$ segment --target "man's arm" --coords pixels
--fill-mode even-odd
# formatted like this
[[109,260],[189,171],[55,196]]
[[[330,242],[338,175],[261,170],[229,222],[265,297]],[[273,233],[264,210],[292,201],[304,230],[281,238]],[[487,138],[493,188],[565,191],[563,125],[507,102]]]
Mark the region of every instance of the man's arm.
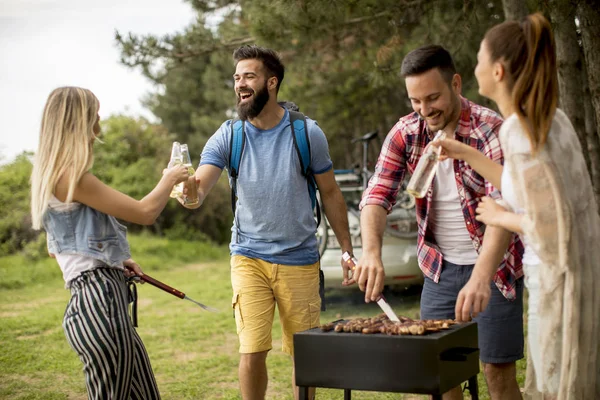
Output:
[[490,284],[508,248],[512,237],[512,233],[502,228],[493,226],[487,226],[485,233],[482,247],[471,276],[468,282],[459,292],[455,308],[455,316],[458,321],[469,321],[471,317],[475,317],[487,307],[491,294]]
[[383,235],[387,221],[387,211],[384,207],[377,205],[366,205],[361,212],[361,234],[363,249],[362,256],[354,272],[353,280],[358,283],[360,290],[365,291],[365,302],[376,301],[380,296],[384,286],[385,273],[382,261],[382,241]]
[[[470,279],[459,293],[455,309],[456,319],[460,321],[466,321],[480,313],[487,307],[491,294],[490,284],[512,239],[512,233],[500,226],[494,226],[487,224],[482,246]],[[490,168],[485,173],[479,171],[471,163],[479,163],[475,160],[471,159],[466,162],[486,179],[486,195],[495,200],[482,198],[476,210],[479,215],[481,208],[487,204],[490,208],[503,208],[494,201],[498,199],[497,191],[500,187],[504,157],[499,138],[500,128],[503,123],[499,117],[495,121],[489,121],[490,128],[481,144],[477,158],[481,164],[487,164]],[[480,215],[475,218],[483,222]]]
[[197,204],[191,205],[185,205],[183,199],[178,198],[179,202],[186,208],[191,209],[199,208],[208,194],[219,178],[223,170],[211,164],[205,164],[198,167],[194,176],[189,179],[196,179],[199,200]]
[[374,174],[369,181],[368,187],[363,194],[360,205],[361,213],[361,232],[363,251],[352,280],[358,283],[360,289],[365,292],[365,302],[376,301],[381,295],[384,285],[385,273],[382,260],[382,242],[388,214],[396,200],[396,196],[404,179],[406,165],[405,144],[402,132],[405,126],[401,121],[390,130],[383,144],[377,163]]
[[[342,253],[348,251],[351,255],[353,252],[351,238],[350,236],[346,204],[340,189],[335,179],[333,169],[331,169],[326,172],[314,175],[320,194],[325,214],[330,225],[331,226],[340,245]],[[349,277],[349,267],[342,260],[343,275],[344,279],[342,284],[347,284]]]

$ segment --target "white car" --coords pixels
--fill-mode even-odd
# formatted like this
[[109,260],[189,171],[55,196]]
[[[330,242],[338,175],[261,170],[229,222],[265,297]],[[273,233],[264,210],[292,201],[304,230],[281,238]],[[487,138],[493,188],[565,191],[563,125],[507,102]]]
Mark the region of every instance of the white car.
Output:
[[[385,270],[385,286],[397,288],[404,288],[414,285],[423,285],[423,274],[418,265],[416,246],[416,234],[411,238],[403,238],[394,236],[390,233],[390,225],[399,230],[416,232],[416,221],[413,212],[410,216],[404,215],[399,219],[397,214],[403,213],[409,213],[409,211],[400,209],[391,213],[388,217],[388,228],[383,238],[382,259]],[[327,245],[321,257],[321,266],[325,279],[325,288],[338,289],[347,288],[356,290],[358,285],[342,286],[341,250],[338,242],[331,228],[322,220],[320,230],[320,238],[326,237]],[[360,259],[362,252],[362,246],[358,213],[354,210],[349,210],[348,216],[353,245],[353,251],[356,258]],[[329,231],[324,234],[325,226]]]

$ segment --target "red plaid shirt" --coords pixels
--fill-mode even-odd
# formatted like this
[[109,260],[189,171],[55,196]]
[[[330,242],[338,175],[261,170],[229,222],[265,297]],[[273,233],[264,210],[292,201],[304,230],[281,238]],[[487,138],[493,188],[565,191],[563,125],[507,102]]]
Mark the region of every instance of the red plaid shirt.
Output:
[[[395,202],[396,195],[407,171],[412,174],[426,146],[433,138],[432,133],[427,130],[425,122],[415,112],[400,119],[386,137],[374,173],[364,194],[360,206],[361,210],[365,205],[378,205],[384,207],[389,213]],[[504,163],[498,135],[502,120],[498,114],[461,97],[461,112],[456,132],[456,139],[477,149],[495,162]],[[494,187],[462,160],[453,160],[455,178],[466,226],[476,251],[480,251],[485,229],[485,225],[475,219],[478,199],[484,196],[499,198],[499,193]],[[424,198],[416,200],[416,209],[418,228],[417,248],[419,264],[424,274],[435,282],[439,281],[443,257],[430,229],[428,229],[428,218],[432,196],[432,185]],[[517,235],[513,235],[512,241],[494,278],[496,285],[507,299],[516,298],[515,281],[523,275],[521,258],[523,253],[523,245]]]

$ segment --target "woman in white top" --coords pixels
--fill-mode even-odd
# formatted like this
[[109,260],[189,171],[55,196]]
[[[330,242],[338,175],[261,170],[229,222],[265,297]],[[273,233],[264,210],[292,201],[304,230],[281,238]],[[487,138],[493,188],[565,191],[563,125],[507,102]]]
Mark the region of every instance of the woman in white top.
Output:
[[57,88],[50,94],[44,109],[38,147],[31,179],[32,191],[32,223],[34,229],[44,228],[47,233],[49,253],[54,254],[63,273],[66,285],[72,295],[64,315],[63,326],[68,342],[83,362],[89,399],[160,399],[156,383],[145,348],[128,315],[128,291],[125,276],[142,275],[141,269],[130,257],[125,227],[118,222],[115,217],[138,224],[152,224],[167,203],[172,186],[189,178],[187,168],[179,166],[164,170],[162,178],[152,192],[139,201],[109,187],[89,172],[93,163],[93,144],[100,133],[98,100],[90,90],[74,87]]
[[[578,138],[568,118],[557,106],[558,88],[554,39],[549,22],[540,14],[532,14],[521,22],[508,21],[489,29],[481,43],[475,72],[480,94],[495,101],[505,120],[500,132],[500,140],[505,158],[504,167],[454,140],[445,139],[433,144],[443,146],[442,159],[447,157],[463,159],[502,192],[505,203],[500,205],[485,197],[477,210],[479,220],[490,226],[498,226],[520,234],[525,244],[524,264],[525,282],[529,292],[528,325],[528,361],[526,396],[530,398],[581,400],[586,399],[600,399],[599,359],[600,281],[600,220],[591,182]],[[456,308],[457,319],[466,320],[486,307],[489,295],[484,289],[463,291],[459,296]],[[491,277],[496,266],[489,266],[486,272]]]

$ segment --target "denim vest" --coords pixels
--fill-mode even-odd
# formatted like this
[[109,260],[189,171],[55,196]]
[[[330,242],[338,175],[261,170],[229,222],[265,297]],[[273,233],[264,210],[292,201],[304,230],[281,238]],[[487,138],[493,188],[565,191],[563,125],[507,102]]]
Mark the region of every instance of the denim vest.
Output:
[[48,249],[50,253],[59,254],[76,254],[99,260],[110,266],[116,267],[121,266],[122,262],[130,258],[130,249],[126,237],[127,228],[121,224],[113,217],[80,203],[72,203],[76,206],[70,210],[60,211],[49,208],[43,217],[43,225],[47,233]]

